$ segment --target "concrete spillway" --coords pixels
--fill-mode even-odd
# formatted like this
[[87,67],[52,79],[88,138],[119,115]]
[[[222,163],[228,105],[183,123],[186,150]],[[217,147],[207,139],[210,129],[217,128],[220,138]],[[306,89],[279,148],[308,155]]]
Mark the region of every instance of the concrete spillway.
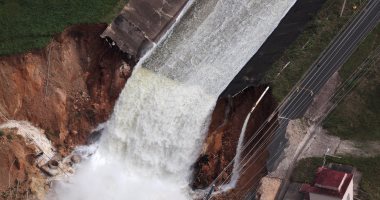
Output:
[[160,41],[151,54],[139,63],[121,94],[111,118],[106,124],[103,135],[98,145],[98,149],[94,155],[80,166],[76,175],[61,183],[55,189],[59,199],[173,199],[191,199],[191,193],[188,183],[191,172],[191,167],[198,155],[207,130],[210,116],[219,95],[244,65],[260,47],[294,3],[295,0],[200,0],[189,2],[187,11],[176,26]]

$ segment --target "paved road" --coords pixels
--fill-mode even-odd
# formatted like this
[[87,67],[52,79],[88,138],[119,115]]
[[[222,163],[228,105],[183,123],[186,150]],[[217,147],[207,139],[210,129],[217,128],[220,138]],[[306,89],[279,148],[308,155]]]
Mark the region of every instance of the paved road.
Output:
[[[272,143],[270,147],[271,155],[278,155],[276,151],[282,151],[285,144],[285,132],[289,119],[294,119],[302,117],[312,102],[314,96],[334,73],[344,64],[356,49],[360,43],[377,25],[380,19],[380,0],[368,0],[365,6],[345,28],[341,31],[309,69],[308,71],[297,85],[298,90],[291,91],[279,111],[279,116],[280,128],[277,129],[276,135],[280,135]],[[274,163],[269,163],[269,168],[273,167]]]
[[310,70],[299,83],[297,91],[292,92],[287,101],[280,111],[280,116],[292,119],[302,117],[313,100],[313,94],[317,93],[327,81],[348,59],[356,49],[360,43],[377,25],[380,19],[380,0],[369,0],[364,8],[347,27],[344,31],[340,33],[330,45],[321,55],[312,66]]
[[[315,62],[297,85],[297,89],[290,92],[285,102],[279,110],[279,121],[280,125],[276,133],[280,135],[270,146],[270,154],[275,156],[278,151],[283,151],[285,144],[285,132],[289,119],[294,119],[302,117],[312,102],[314,95],[320,91],[320,90],[327,81],[348,59],[367,35],[376,27],[380,19],[380,0],[368,0],[363,10],[360,11],[355,17],[338,35]],[[278,199],[282,199],[285,190],[287,186],[286,182],[290,175],[288,175],[284,182],[283,188],[278,195]],[[290,165],[288,174],[291,174],[293,167]],[[269,163],[269,168],[274,166],[276,163]]]

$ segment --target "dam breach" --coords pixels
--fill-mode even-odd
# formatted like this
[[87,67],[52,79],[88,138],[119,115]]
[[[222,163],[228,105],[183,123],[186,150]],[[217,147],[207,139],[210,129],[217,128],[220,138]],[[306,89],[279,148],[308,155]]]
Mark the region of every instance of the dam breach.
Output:
[[[194,194],[189,186],[192,173],[191,167],[199,155],[210,124],[211,116],[218,98],[230,82],[261,46],[297,0],[275,0],[271,1],[253,0],[194,0],[186,3],[177,20],[164,34],[157,32],[151,36],[162,35],[161,39],[146,37],[154,44],[151,52],[139,61],[115,105],[114,111],[109,121],[105,123],[102,137],[99,142],[92,145],[98,150],[78,167],[77,173],[66,181],[58,184],[55,189],[58,199],[141,199],[192,199]],[[126,48],[128,54],[137,53],[141,46],[133,50]],[[125,48],[119,43],[119,48]]]
[[150,48],[160,39],[162,35],[171,25],[188,0],[165,1],[159,0],[130,0],[128,3],[102,34],[101,37],[107,39],[111,45],[116,45],[122,52],[126,53],[137,60]]

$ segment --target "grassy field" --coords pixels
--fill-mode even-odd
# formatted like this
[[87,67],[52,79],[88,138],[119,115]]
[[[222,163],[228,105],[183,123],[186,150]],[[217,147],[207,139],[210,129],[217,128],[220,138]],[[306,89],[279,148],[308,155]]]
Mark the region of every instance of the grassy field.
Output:
[[[293,44],[287,49],[279,60],[271,67],[271,71],[267,73],[263,81],[267,83],[270,81],[273,89],[273,94],[279,103],[291,89],[296,82],[300,79],[302,75],[318,57],[344,25],[353,15],[358,10],[353,8],[354,5],[359,6],[361,1],[359,0],[347,0],[346,8],[341,18],[340,15],[341,8],[344,0],[327,0],[316,16],[307,26],[305,30]],[[282,72],[280,76],[275,79],[276,75],[285,64],[290,61],[290,65]]]
[[[370,71],[357,86],[336,108],[326,119],[322,125],[329,131],[329,133],[340,137],[343,139],[348,139],[364,141],[367,140],[380,140],[380,66],[379,68],[380,62],[376,62]],[[380,26],[377,26],[375,30],[368,36],[349,60],[342,68],[339,73],[344,81],[367,57],[377,48],[380,47]]]
[[[327,158],[327,163],[330,162],[339,163],[353,166],[357,168],[362,174],[362,179],[360,183],[359,199],[364,200],[376,200],[380,199],[380,172],[379,168],[380,164],[380,156],[375,157],[365,158],[352,157],[334,158]],[[314,175],[317,168],[322,165],[322,158],[307,158],[299,161],[292,175],[291,180],[295,182],[306,183],[311,183]]]
[[121,9],[127,0],[0,0],[0,26],[2,29],[0,32],[0,56],[25,52],[34,49],[44,48],[51,39],[53,35],[63,31],[64,28],[70,25],[82,23],[91,23],[110,22],[113,18]]

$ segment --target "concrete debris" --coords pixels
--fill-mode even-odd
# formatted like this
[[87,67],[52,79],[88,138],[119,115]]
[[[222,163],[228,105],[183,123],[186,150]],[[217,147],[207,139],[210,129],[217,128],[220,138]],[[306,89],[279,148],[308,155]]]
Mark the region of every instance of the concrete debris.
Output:
[[132,72],[131,68],[128,64],[124,63],[122,64],[124,65],[121,65],[119,70],[120,72],[120,77],[122,78],[126,78],[126,79],[130,77],[131,76],[131,72]]
[[48,163],[40,167],[40,168],[42,171],[43,172],[47,175],[51,177],[54,176],[58,175],[59,174],[59,170],[58,166],[55,168],[53,168],[49,167],[54,165],[49,165],[49,163]]
[[25,140],[26,143],[35,146],[35,152],[36,158],[37,156],[36,162],[38,165],[42,165],[48,162],[53,155],[55,155],[55,149],[52,145],[50,141],[46,137],[43,130],[38,128],[34,126],[30,123],[26,121],[20,121],[10,120],[0,125],[0,129],[11,128],[17,128],[17,134],[22,136]]
[[106,39],[112,47],[116,45],[117,47],[130,56],[138,59],[146,49],[150,48],[154,42],[158,41],[162,33],[172,24],[175,17],[182,9],[188,0],[167,1],[155,0],[130,0],[121,12],[102,34],[101,37]]
[[71,161],[76,164],[77,162],[78,164],[81,160],[81,157],[78,155],[72,155],[71,157]]

